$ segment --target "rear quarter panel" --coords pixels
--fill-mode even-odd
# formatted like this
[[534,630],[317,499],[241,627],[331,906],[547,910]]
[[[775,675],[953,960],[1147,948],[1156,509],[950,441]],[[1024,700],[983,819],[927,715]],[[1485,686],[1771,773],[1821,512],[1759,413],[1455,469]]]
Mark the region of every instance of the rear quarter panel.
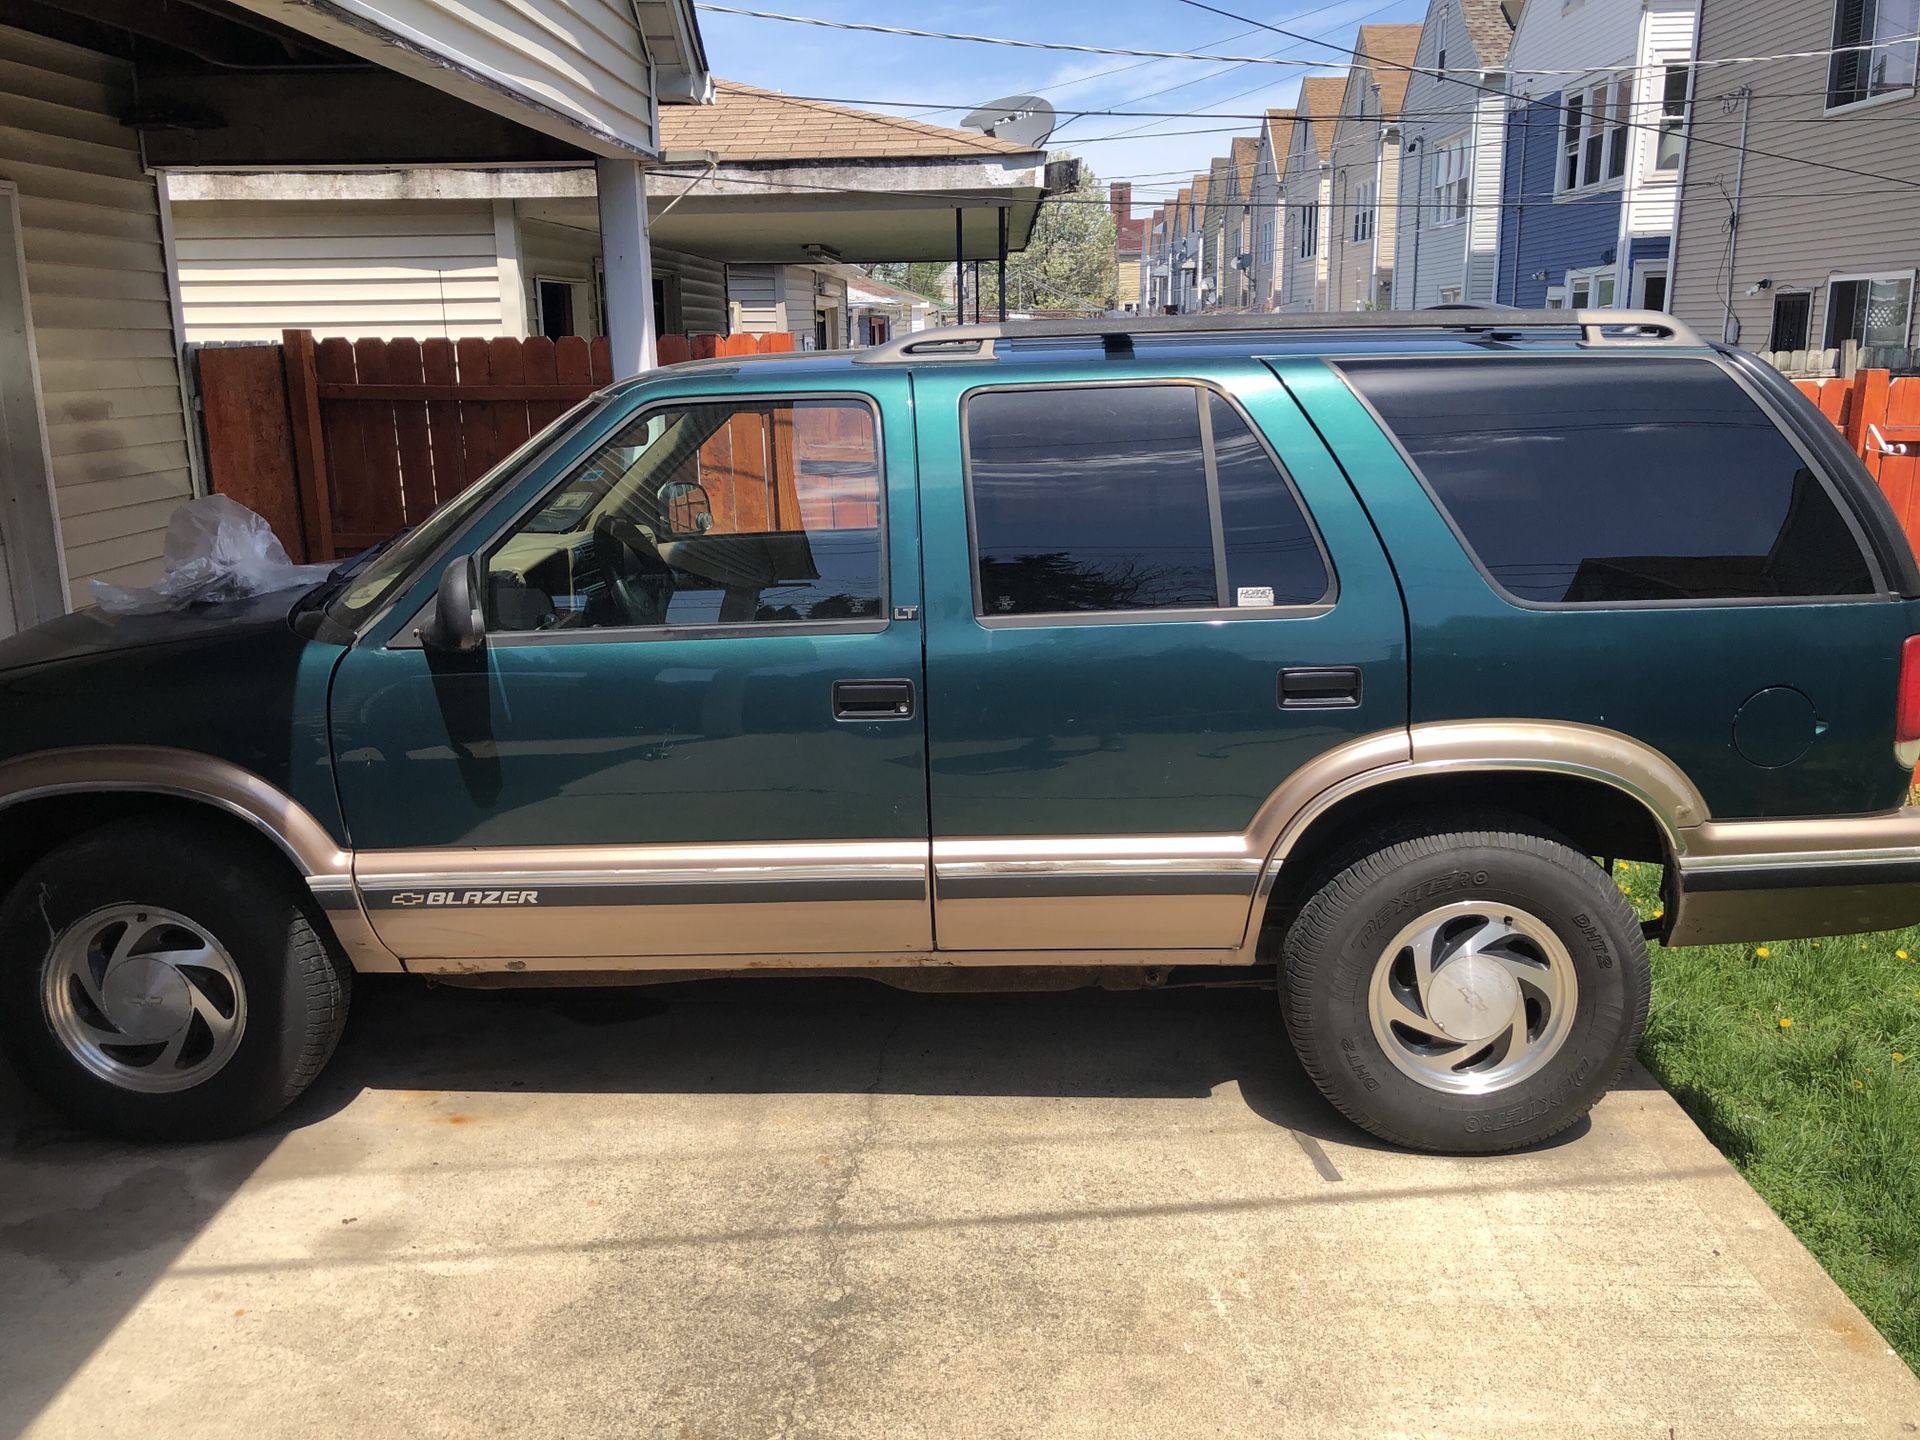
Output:
[[[1894,761],[1893,718],[1900,645],[1917,621],[1912,604],[1896,600],[1725,604],[1686,608],[1528,608],[1510,602],[1483,576],[1395,446],[1333,368],[1318,360],[1288,360],[1273,367],[1327,437],[1384,540],[1408,602],[1412,722],[1514,718],[1558,719],[1620,731],[1665,753],[1693,778],[1715,818],[1761,818],[1859,813],[1900,804],[1911,778]],[[1812,699],[1819,730],[1801,759],[1771,768],[1748,762],[1734,745],[1733,717],[1750,697],[1772,686],[1793,686]]]

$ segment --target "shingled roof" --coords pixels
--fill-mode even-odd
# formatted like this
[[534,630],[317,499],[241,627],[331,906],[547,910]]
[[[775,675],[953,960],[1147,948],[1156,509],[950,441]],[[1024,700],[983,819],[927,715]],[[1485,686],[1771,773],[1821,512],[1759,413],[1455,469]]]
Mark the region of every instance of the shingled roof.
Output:
[[1309,121],[1311,136],[1320,160],[1324,162],[1330,157],[1335,137],[1335,129],[1344,98],[1346,83],[1345,77],[1310,77],[1301,83],[1299,116]]
[[1289,109],[1271,109],[1266,112],[1265,123],[1278,168],[1284,170],[1289,152],[1296,113]]
[[1231,155],[1237,182],[1238,195],[1243,199],[1250,195],[1258,157],[1258,139],[1251,137],[1235,137],[1232,142]]
[[735,81],[716,79],[713,105],[661,106],[660,119],[664,148],[713,151],[724,164],[768,161],[1032,154],[1032,148],[978,133],[788,96]]
[[1418,24],[1397,25],[1364,25],[1359,27],[1356,49],[1359,53],[1356,64],[1367,66],[1380,93],[1381,114],[1386,118],[1397,118],[1402,108],[1418,49],[1422,26]]
[[1483,66],[1496,66],[1504,60],[1511,44],[1513,27],[1501,0],[1460,0],[1461,14],[1478,59]]

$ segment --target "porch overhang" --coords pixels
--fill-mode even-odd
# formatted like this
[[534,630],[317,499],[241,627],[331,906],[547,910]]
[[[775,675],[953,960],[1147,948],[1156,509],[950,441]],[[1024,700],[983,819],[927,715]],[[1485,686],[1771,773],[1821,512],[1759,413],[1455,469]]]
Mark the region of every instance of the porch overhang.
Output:
[[[1024,155],[688,166],[649,170],[647,190],[652,240],[658,245],[729,263],[949,261],[955,258],[957,212],[967,259],[991,259],[998,244],[999,211],[1007,214],[1009,251],[1025,248],[1049,185],[1044,154]],[[591,168],[562,165],[238,172],[173,169],[167,176],[171,201],[392,201],[515,200],[523,217],[592,231],[599,225],[596,174]]]

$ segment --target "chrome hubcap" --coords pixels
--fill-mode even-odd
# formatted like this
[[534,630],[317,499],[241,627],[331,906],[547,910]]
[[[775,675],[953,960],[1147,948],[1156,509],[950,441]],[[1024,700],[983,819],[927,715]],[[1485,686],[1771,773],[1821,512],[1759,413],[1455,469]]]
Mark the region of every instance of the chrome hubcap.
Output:
[[1577,1004],[1577,983],[1568,949],[1543,920],[1510,906],[1463,900],[1427,913],[1397,934],[1376,963],[1369,990],[1369,1013],[1374,1036],[1395,1068],[1429,1088],[1452,1093],[1483,1094],[1515,1085],[1544,1067],[1565,1041]]
[[72,924],[57,938],[43,974],[42,998],[52,1029],[76,1060],[92,1074],[129,1090],[151,1093],[177,1091],[205,1082],[230,1059],[244,1032],[247,1003],[238,970],[224,948],[195,923],[169,910],[123,905],[99,910]]

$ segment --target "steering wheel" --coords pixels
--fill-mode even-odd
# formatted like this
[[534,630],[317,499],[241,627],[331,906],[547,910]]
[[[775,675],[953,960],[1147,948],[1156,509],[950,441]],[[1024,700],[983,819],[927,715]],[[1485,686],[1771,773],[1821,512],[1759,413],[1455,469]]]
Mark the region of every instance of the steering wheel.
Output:
[[605,580],[622,623],[647,626],[662,625],[676,586],[673,572],[660,553],[650,532],[630,519],[607,514],[596,521],[592,533],[594,560]]

